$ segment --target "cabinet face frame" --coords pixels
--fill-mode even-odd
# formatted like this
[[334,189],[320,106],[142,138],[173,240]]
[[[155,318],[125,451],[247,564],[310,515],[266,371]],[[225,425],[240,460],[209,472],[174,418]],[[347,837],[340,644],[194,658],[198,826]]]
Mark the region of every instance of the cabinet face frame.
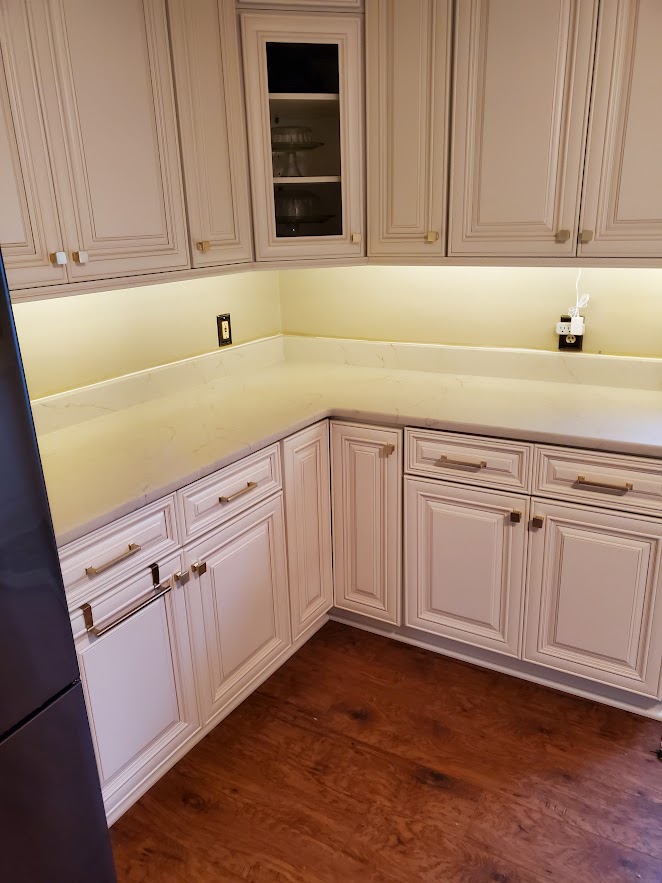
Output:
[[233,0],[168,0],[186,192],[192,263],[195,268],[252,261],[252,244],[246,132],[235,8]]
[[[78,602],[71,610],[72,625],[106,812],[111,824],[135,799],[132,792],[144,786],[145,780],[200,729],[189,629],[189,602],[186,586],[176,582],[165,596],[99,638],[92,637],[86,631]],[[104,738],[94,709],[102,699],[98,690],[93,694],[88,678],[91,674],[90,660],[98,647],[108,649],[114,642],[121,648],[123,639],[133,643],[142,626],[153,629],[158,621],[161,625],[167,648],[162,648],[171,661],[171,669],[164,668],[163,676],[172,679],[171,684],[177,709],[171,725],[148,741],[131,759],[112,772],[104,770],[100,739]],[[96,597],[88,599],[93,608],[94,620],[103,626],[153,594],[151,571],[144,565],[137,571],[137,575],[105,590]],[[168,579],[182,567],[182,557],[178,555],[160,562],[161,580]],[[151,697],[143,696],[133,709],[127,707],[124,712],[139,715]],[[105,665],[103,673],[107,688],[113,690],[108,681],[115,673]],[[112,742],[121,741],[123,731],[117,730],[112,736]]]
[[333,572],[332,568],[329,423],[325,421],[285,439],[282,444],[284,489],[287,534],[292,635],[294,641],[317,619],[333,606]]
[[[14,182],[17,214],[14,222],[23,228],[23,236],[15,241],[2,241],[3,257],[10,287],[16,289],[40,285],[54,285],[66,283],[68,279],[66,266],[53,263],[48,255],[65,249],[49,156],[49,135],[42,109],[39,90],[36,86],[40,62],[35,53],[34,36],[35,21],[32,9],[24,2],[0,3],[0,121],[4,174]],[[7,213],[9,205],[5,201],[1,210]]]
[[[405,530],[404,537],[406,626],[519,658],[522,626],[525,583],[529,501],[527,497],[502,492],[478,490],[442,482],[408,477],[405,481]],[[484,539],[492,541],[494,555],[491,562],[492,590],[490,613],[481,620],[459,612],[462,605],[462,573],[435,573],[435,519],[438,515],[454,526],[456,537],[451,557],[458,551],[464,559],[474,558],[482,563],[490,550],[470,546],[471,532],[474,526]],[[435,588],[448,598],[447,609],[434,606]],[[460,542],[458,532],[465,525],[467,529],[467,542]],[[483,585],[475,587],[477,595],[483,593]],[[511,521],[512,512],[518,513],[519,520]]]
[[[402,430],[331,422],[332,520],[333,526],[334,606],[397,625],[401,624],[402,474]],[[364,479],[360,488],[357,478],[362,472]]]
[[368,250],[368,255],[443,256],[446,252],[446,218],[448,156],[450,119],[450,83],[452,20],[452,0],[420,0],[404,3],[399,0],[367,0],[366,11],[367,116]]
[[[364,253],[364,227],[363,171],[364,157],[362,35],[362,17],[348,14],[342,15],[241,12],[241,19],[244,73],[252,191],[256,260],[338,257],[361,257]],[[339,75],[342,235],[283,237],[276,236],[274,187],[266,46],[270,42],[329,44],[338,45]]]
[[[282,492],[278,494],[204,538],[188,546],[185,553],[188,567],[203,560],[206,565],[205,571],[193,574],[189,584],[192,601],[192,633],[195,650],[199,702],[204,727],[220,715],[228,704],[291,645],[291,637]],[[225,600],[239,611],[246,585],[222,572],[235,554],[239,554],[254,542],[260,542],[265,536],[268,547],[268,561],[259,562],[268,566],[272,608],[272,632],[264,642],[230,670],[224,670],[224,648],[222,631],[227,623],[220,601]]]
[[[544,518],[542,528],[531,531],[523,659],[645,696],[660,698],[662,659],[662,521],[566,504],[558,504],[533,498],[531,512]],[[599,568],[598,552],[611,556],[602,567],[614,575],[615,584],[596,586],[590,582]],[[602,591],[622,607],[601,615],[601,606],[594,601]],[[597,648],[596,642],[608,640],[607,629],[612,629],[612,645],[618,639],[620,647],[612,652]],[[621,578],[624,574],[633,578],[629,587]],[[623,599],[624,591],[629,591],[631,597]],[[565,578],[568,595],[563,597]],[[580,635],[585,622],[586,635]],[[596,560],[591,564],[591,552]],[[572,570],[568,561],[576,565]]]
[[[662,258],[662,181],[659,151],[662,146],[662,127],[659,114],[645,112],[653,93],[659,104],[659,86],[662,82],[662,64],[659,51],[659,37],[662,26],[662,10],[658,4],[639,0],[613,0],[602,4],[597,48],[580,228],[590,231],[590,240],[579,245],[579,256]],[[647,193],[655,192],[660,200],[647,217],[623,213],[623,203],[631,193],[627,184]],[[651,188],[651,172],[655,175],[655,190]],[[641,57],[645,48],[648,54]]]
[[[95,101],[81,89],[81,68],[95,56],[74,29],[82,25],[67,5],[70,0],[45,0],[35,13],[35,40],[41,64],[39,80],[52,144],[54,179],[60,205],[66,248],[69,253],[68,271],[71,282],[118,277],[189,268],[187,234],[165,0],[143,0],[138,10],[144,30],[136,39],[142,42],[132,59],[138,66],[129,69],[125,58],[124,79],[126,114],[125,127],[131,128],[131,101],[138,101],[140,92],[149,105],[150,119],[137,118],[150,142],[141,143],[141,156],[153,178],[155,203],[150,207],[155,218],[158,214],[158,230],[131,229],[136,219],[120,202],[117,192],[127,176],[127,168],[105,163],[104,156],[94,152],[101,146],[89,143],[93,113],[104,115],[104,101]],[[103,231],[102,210],[122,220],[123,230]],[[87,253],[86,259],[77,263],[72,254]]]
[[[553,84],[553,124],[549,142],[545,205],[538,218],[481,219],[481,190],[485,185],[483,170],[484,135],[486,113],[488,30],[492,0],[462,0],[457,6],[453,109],[454,113],[449,202],[449,256],[567,257],[576,255],[577,232],[598,8],[597,0],[556,0],[560,21],[554,53],[556,60],[555,80]],[[506,118],[505,110],[499,113],[493,109],[491,117]],[[531,150],[529,156],[536,158],[539,151]],[[510,33],[517,33],[514,23]]]

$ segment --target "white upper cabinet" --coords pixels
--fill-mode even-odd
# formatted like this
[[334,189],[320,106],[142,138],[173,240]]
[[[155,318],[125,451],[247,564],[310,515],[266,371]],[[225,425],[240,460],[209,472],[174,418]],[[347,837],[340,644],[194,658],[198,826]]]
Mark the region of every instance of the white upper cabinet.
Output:
[[21,19],[29,21],[31,45],[38,62],[32,87],[42,105],[52,166],[52,185],[59,210],[69,281],[127,276],[185,267],[189,265],[165,0],[120,0],[111,4],[98,0],[6,0],[11,15],[4,17],[12,39],[17,40]]
[[363,180],[363,84],[360,16],[301,15],[284,13],[246,12],[241,17],[256,256],[258,260],[319,258],[324,257],[359,257],[364,253]]
[[55,262],[54,253],[64,251],[48,155],[48,141],[37,90],[34,86],[38,61],[34,55],[33,33],[29,9],[24,3],[3,2],[0,9],[0,243],[11,289],[34,285],[49,285],[67,281],[66,266]]
[[659,46],[662,33],[662,4],[657,0],[607,0],[602,7],[597,47],[592,113],[589,133],[580,238],[579,253],[586,256],[629,257],[662,257],[662,115],[659,110],[662,91],[662,53]]
[[451,0],[419,0],[403,3],[398,0],[366,0],[366,25],[368,182],[368,255],[439,256],[445,254],[451,36]]
[[598,4],[596,0],[464,0],[457,4],[453,142],[451,160],[449,255],[493,256],[570,256],[576,253],[577,226]]
[[252,257],[247,151],[237,29],[233,0],[169,0],[170,19],[188,213],[193,265],[197,267],[250,261]]

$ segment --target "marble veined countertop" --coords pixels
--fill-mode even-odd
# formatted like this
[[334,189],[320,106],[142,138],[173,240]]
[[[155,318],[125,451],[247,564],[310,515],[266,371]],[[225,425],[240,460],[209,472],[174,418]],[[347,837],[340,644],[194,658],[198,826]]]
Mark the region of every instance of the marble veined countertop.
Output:
[[332,417],[402,426],[426,427],[658,457],[662,455],[662,390],[655,388],[637,388],[525,379],[350,364],[337,358],[329,360],[284,359],[281,349],[256,360],[244,358],[233,370],[203,360],[188,360],[188,374],[159,375],[155,383],[154,372],[147,372],[137,395],[134,375],[132,392],[118,381],[96,387],[34,402],[41,453],[58,543],[62,545],[323,418]]

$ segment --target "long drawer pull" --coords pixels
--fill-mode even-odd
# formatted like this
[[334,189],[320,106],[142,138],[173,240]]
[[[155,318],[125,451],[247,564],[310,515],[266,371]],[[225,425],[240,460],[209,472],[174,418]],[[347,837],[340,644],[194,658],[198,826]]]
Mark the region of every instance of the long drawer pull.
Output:
[[456,466],[469,468],[482,469],[487,467],[487,462],[483,460],[478,461],[474,461],[455,459],[450,458],[446,455],[441,455],[435,465],[446,466]]
[[85,625],[88,633],[96,637],[100,637],[118,626],[133,616],[158,600],[171,591],[172,585],[170,580],[153,587],[158,590],[155,594],[127,612],[114,621],[105,626],[101,627],[94,625],[93,614],[91,606],[87,603],[81,606],[84,617]]
[[257,483],[253,481],[249,481],[245,487],[233,494],[229,496],[220,496],[218,501],[222,504],[230,503],[244,495],[248,493],[257,487]]
[[134,543],[130,543],[126,551],[122,553],[115,558],[96,567],[94,566],[86,567],[85,570],[86,575],[90,577],[98,575],[104,572],[141,551],[142,549],[141,545]]
[[588,479],[584,476],[578,476],[575,483],[578,485],[583,485],[596,488],[595,489],[616,491],[622,493],[626,493],[633,490],[633,484],[629,482],[626,482],[622,484],[603,482],[598,480]]

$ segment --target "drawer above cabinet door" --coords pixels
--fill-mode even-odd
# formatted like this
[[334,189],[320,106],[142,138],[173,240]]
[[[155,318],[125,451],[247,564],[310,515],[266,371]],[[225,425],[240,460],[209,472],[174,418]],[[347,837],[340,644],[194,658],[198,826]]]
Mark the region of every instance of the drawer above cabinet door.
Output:
[[534,494],[617,509],[647,512],[662,515],[662,461],[600,452],[538,446],[536,450],[534,477]]
[[110,824],[141,795],[197,730],[199,725],[189,634],[186,587],[172,577],[183,566],[180,556],[159,561],[162,585],[155,591],[150,568],[143,566],[135,577],[91,599],[90,604],[94,627],[107,631],[98,637],[88,632],[81,608],[72,609],[72,625],[106,810]]
[[462,434],[412,429],[406,429],[405,434],[405,469],[407,473],[425,477],[442,478],[461,483],[527,492],[530,487],[530,477],[533,445],[508,440],[504,441]]
[[526,563],[526,532],[529,502],[527,497],[452,486],[444,483],[407,478],[405,484],[405,576],[406,624],[414,628],[513,656],[519,656]]
[[291,644],[290,621],[282,495],[278,495],[188,548],[186,555],[192,574],[189,590],[193,601],[193,631],[203,725],[221,717],[233,701],[246,696]]
[[148,564],[175,550],[178,544],[174,497],[167,497],[65,546],[59,550],[60,563],[69,604],[86,601],[106,585],[118,583]]
[[402,430],[335,422],[331,423],[333,552],[334,558],[334,602],[336,607],[394,624],[400,625],[402,490]]
[[524,656],[529,661],[647,696],[659,697],[662,653],[662,521],[534,500],[532,508],[529,573]]
[[264,499],[281,488],[280,458],[278,445],[274,445],[220,470],[178,492],[178,496],[184,542],[220,525]]

